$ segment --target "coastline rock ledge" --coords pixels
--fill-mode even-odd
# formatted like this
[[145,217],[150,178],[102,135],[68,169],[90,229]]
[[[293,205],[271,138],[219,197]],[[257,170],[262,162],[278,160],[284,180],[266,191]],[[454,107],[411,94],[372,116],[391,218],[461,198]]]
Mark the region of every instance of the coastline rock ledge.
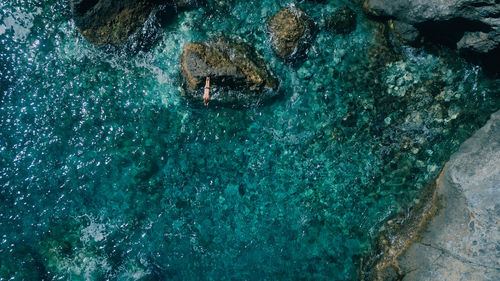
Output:
[[500,217],[500,111],[496,111],[491,117],[487,124],[461,145],[460,149],[450,159],[441,178],[437,191],[439,205],[437,214],[420,235],[421,239],[409,247],[401,256],[398,264],[405,274],[404,281],[422,280],[450,280],[465,281],[494,280],[500,276],[500,233],[499,229]]
[[219,38],[211,41],[190,43],[185,45],[180,59],[180,72],[184,81],[183,97],[196,103],[203,103],[203,89],[206,77],[210,77],[211,94],[210,103],[233,107],[247,106],[259,104],[277,95],[278,82],[265,63],[253,47],[243,42],[234,42],[223,38]]
[[365,0],[363,5],[366,13],[379,17],[391,20],[394,33],[406,44],[418,44],[421,36],[427,40],[455,47],[464,53],[482,57],[486,64],[490,64],[495,70],[500,70],[498,66],[500,62],[500,5],[499,0],[399,0]]
[[[425,216],[423,220],[417,221],[419,230],[414,239],[406,239],[407,243],[396,245],[383,252],[385,257],[379,259],[378,265],[372,266],[372,273],[365,273],[364,280],[374,280],[433,281],[437,280],[454,281],[482,281],[497,280],[500,275],[500,122],[500,110],[493,114],[487,124],[461,145],[459,151],[452,155],[438,180],[435,195],[427,199],[437,210],[434,216]],[[403,231],[397,236],[403,236],[407,232]]]

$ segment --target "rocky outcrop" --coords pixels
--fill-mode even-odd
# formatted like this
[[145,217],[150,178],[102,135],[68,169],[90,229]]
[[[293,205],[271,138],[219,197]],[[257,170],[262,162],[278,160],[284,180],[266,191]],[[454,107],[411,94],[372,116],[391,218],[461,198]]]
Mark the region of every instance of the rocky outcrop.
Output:
[[422,38],[420,33],[417,28],[416,29],[413,25],[397,20],[390,20],[389,22],[389,26],[394,35],[402,42],[405,44],[412,45],[417,46],[415,45],[420,45],[422,42]]
[[356,29],[356,13],[352,10],[346,6],[343,7],[338,9],[332,13],[326,22],[326,28],[331,31],[338,34],[348,34]]
[[500,220],[500,110],[492,115],[488,123],[462,144],[458,152],[453,155],[443,171],[431,196],[425,196],[421,205],[408,214],[402,222],[388,224],[389,230],[383,231],[377,248],[382,252],[374,259],[365,263],[362,280],[392,280],[415,281],[448,280],[465,281],[496,280],[500,274],[500,254],[498,224]]
[[364,5],[365,10],[370,14],[380,17],[394,20],[393,29],[405,43],[416,44],[422,35],[425,39],[453,46],[464,52],[499,60],[498,56],[500,48],[500,3],[496,0],[449,0],[445,1],[437,0],[365,0]]
[[278,57],[288,60],[294,60],[303,57],[306,51],[314,37],[315,31],[315,23],[307,16],[303,10],[293,4],[292,6],[282,9],[268,20],[267,25],[270,32],[273,49]]
[[181,74],[184,80],[184,96],[189,99],[199,103],[203,102],[203,89],[206,77],[210,77],[211,83],[211,103],[233,106],[243,106],[260,102],[275,95],[278,85],[277,81],[268,69],[262,58],[257,54],[254,48],[242,42],[233,42],[226,39],[219,38],[208,42],[196,42],[185,45],[183,51],[180,62],[181,68]]
[[121,1],[113,0],[72,0],[71,4],[73,16],[76,25],[84,37],[92,44],[99,45],[124,43],[130,35],[143,25],[146,20],[155,7],[155,3],[152,1],[144,0],[140,1],[134,0],[125,0]]
[[120,44],[125,43],[129,36],[138,30],[145,22],[153,10],[160,4],[166,4],[174,6],[177,8],[185,8],[196,4],[199,0],[171,0],[167,1],[153,0],[71,0],[71,8],[74,20],[77,27],[81,33],[90,43],[95,45]]

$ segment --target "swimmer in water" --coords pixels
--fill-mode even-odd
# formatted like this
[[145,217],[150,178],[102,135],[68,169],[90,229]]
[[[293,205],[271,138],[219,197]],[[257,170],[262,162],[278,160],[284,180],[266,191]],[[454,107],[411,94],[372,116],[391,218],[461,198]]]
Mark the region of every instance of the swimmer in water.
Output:
[[206,106],[208,106],[210,97],[210,77],[206,77],[206,81],[204,89],[204,93],[203,98],[205,107]]

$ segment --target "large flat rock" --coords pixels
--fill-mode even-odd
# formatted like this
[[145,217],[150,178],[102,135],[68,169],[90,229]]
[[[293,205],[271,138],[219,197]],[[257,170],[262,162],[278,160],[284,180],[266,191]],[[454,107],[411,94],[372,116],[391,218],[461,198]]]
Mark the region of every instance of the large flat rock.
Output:
[[438,199],[438,211],[436,215],[420,233],[420,240],[412,244],[398,259],[399,266],[403,273],[403,281],[446,280],[454,281],[493,280],[500,280],[500,110],[492,115],[489,122],[462,145],[459,150],[450,159],[441,178],[437,189]]

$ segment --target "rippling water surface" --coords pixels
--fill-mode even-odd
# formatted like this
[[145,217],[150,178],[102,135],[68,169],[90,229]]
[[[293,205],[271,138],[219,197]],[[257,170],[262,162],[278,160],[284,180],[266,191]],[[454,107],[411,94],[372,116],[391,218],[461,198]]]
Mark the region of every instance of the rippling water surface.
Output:
[[[486,77],[480,68],[468,64],[445,50],[399,48],[394,54],[383,40],[384,29],[365,18],[356,3],[336,1],[299,3],[321,28],[330,12],[346,3],[358,12],[357,31],[343,37],[321,29],[302,64],[290,67],[272,54],[264,21],[292,1],[209,1],[209,7],[183,12],[160,25],[150,22],[158,37],[149,47],[108,50],[91,47],[76,30],[66,1],[0,1],[0,280],[69,280],[289,280],[293,279],[356,280],[360,257],[367,252],[381,224],[392,215],[409,207],[423,185],[435,177],[450,154],[500,106],[499,81]],[[184,44],[222,34],[242,38],[254,45],[281,82],[281,97],[269,105],[241,110],[194,107],[181,99],[178,62]]]

